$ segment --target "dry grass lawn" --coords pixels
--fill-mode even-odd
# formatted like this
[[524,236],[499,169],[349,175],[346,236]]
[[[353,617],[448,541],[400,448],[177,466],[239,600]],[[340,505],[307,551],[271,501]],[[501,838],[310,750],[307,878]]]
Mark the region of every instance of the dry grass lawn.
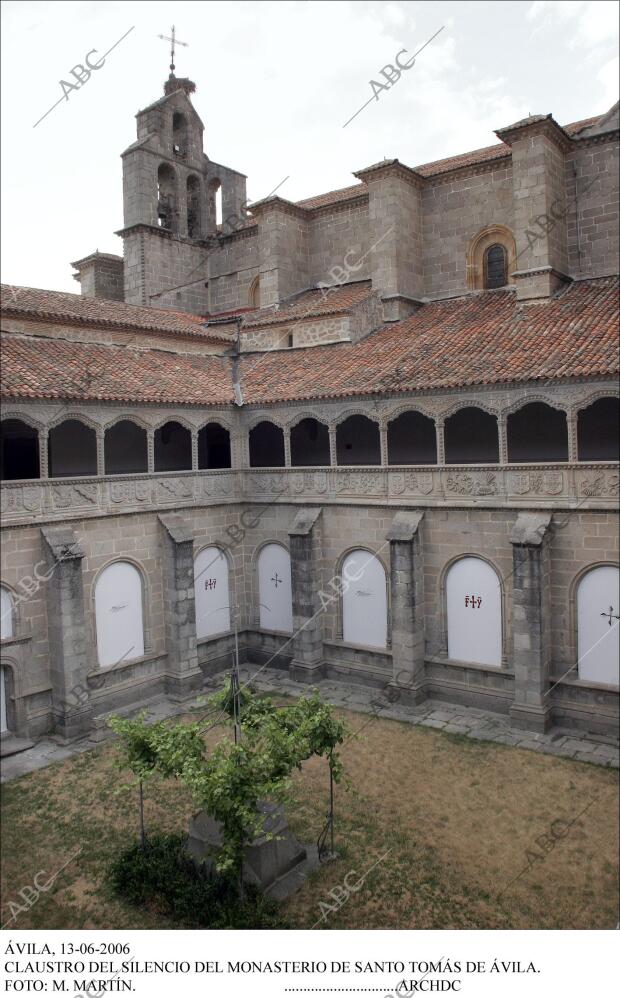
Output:
[[[350,739],[342,750],[349,786],[337,787],[336,862],[326,863],[283,908],[291,928],[316,928],[613,928],[617,923],[618,841],[618,774],[612,770],[381,719],[340,711],[353,730],[364,728],[359,738]],[[108,742],[102,747],[4,785],[2,793],[2,923],[11,917],[9,903],[20,904],[19,891],[32,885],[37,871],[47,871],[37,879],[41,885],[81,847],[82,851],[31,908],[20,913],[6,928],[175,928],[174,924],[154,912],[134,910],[109,894],[104,875],[113,856],[137,834],[137,795],[135,789],[120,789],[125,779],[115,766],[116,746]],[[325,819],[328,791],[326,761],[313,759],[294,778],[289,822],[302,841],[315,841]],[[193,808],[186,790],[174,782],[156,781],[147,790],[146,817],[149,830],[184,832]],[[357,890],[337,908],[344,876]],[[211,744],[223,735],[222,727],[206,735]]]

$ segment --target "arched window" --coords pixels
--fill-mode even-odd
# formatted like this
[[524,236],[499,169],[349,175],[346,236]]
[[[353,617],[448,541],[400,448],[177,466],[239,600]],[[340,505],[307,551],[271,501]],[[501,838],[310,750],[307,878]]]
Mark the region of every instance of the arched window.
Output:
[[577,590],[578,668],[578,675],[580,680],[613,685],[619,685],[619,671],[620,649],[619,644],[620,622],[620,571],[615,566],[600,566],[588,571],[580,580]]
[[336,430],[337,458],[338,465],[379,465],[381,461],[380,434],[378,423],[361,414],[350,416],[338,425]]
[[507,422],[507,449],[509,462],[555,462],[568,460],[568,431],[566,413],[541,402],[533,402],[525,405],[515,412],[508,415]]
[[155,431],[154,438],[154,467],[155,471],[163,472],[191,470],[192,466],[192,443],[190,430],[176,421],[169,421]]
[[157,207],[159,227],[175,232],[177,227],[176,184],[176,177],[173,168],[168,164],[160,164],[158,171],[158,203]]
[[292,427],[290,434],[291,454],[291,466],[330,466],[330,452],[329,431],[326,425],[313,418],[309,417],[302,420]]
[[251,308],[260,308],[260,277],[258,274],[253,280],[249,288],[248,303]]
[[437,453],[436,434],[434,421],[430,418],[417,411],[406,411],[388,423],[387,437],[388,441],[388,465],[421,465],[437,463]]
[[464,407],[446,419],[444,433],[446,464],[495,463],[499,462],[499,441],[497,421],[496,417],[477,407]]
[[215,233],[218,226],[222,224],[222,196],[221,183],[219,179],[213,178],[208,185],[208,209],[209,229],[210,233]]
[[9,589],[4,586],[0,586],[0,640],[8,639],[14,637],[14,604],[12,595]]
[[366,550],[360,549],[349,553],[344,560],[342,567],[343,589],[342,615],[343,641],[353,645],[380,648],[387,647],[388,626],[387,613],[387,585],[385,569],[378,558]]
[[504,287],[508,283],[507,270],[507,255],[505,247],[499,243],[495,243],[486,249],[484,256],[484,288],[491,289]]
[[210,546],[199,552],[194,561],[194,580],[197,636],[199,640],[230,631],[231,622],[229,580],[229,569],[227,557],[221,549],[215,546]]
[[455,562],[449,569],[446,580],[447,625],[448,637],[448,657],[455,660],[499,667],[502,661],[502,610],[500,580],[493,568],[484,560],[474,557],[464,557]]
[[231,468],[231,448],[229,431],[217,423],[212,422],[200,429],[198,436],[198,466],[200,470]]
[[40,475],[39,450],[38,434],[36,430],[19,419],[4,419],[0,427],[0,478],[6,481],[28,479],[38,479]]
[[144,636],[142,580],[139,570],[132,564],[125,561],[116,561],[105,568],[97,579],[95,587],[95,611],[98,659],[101,667],[109,667],[127,661],[142,657],[144,653]]
[[147,431],[130,420],[121,420],[105,430],[104,443],[104,463],[106,475],[141,473],[148,471]]
[[292,633],[293,626],[291,565],[289,552],[281,544],[269,543],[261,549],[258,560],[259,606],[260,629]]
[[191,175],[187,178],[186,189],[187,215],[187,226],[188,238],[193,239],[197,239],[201,237],[202,233],[201,205],[201,193],[200,180],[196,175]]
[[466,264],[467,284],[471,289],[501,288],[508,284],[516,267],[516,243],[511,230],[503,224],[492,223],[479,231],[471,240],[467,249]]
[[49,430],[48,455],[49,477],[97,475],[97,439],[95,430],[76,419],[68,419]]
[[578,413],[577,433],[578,439],[578,460],[585,461],[619,461],[619,453],[620,402],[618,398],[600,398]]
[[268,421],[262,421],[250,430],[249,437],[250,467],[285,467],[284,434],[282,428]]
[[172,122],[172,134],[173,152],[176,157],[184,159],[187,154],[187,122],[184,114],[180,112],[174,112]]

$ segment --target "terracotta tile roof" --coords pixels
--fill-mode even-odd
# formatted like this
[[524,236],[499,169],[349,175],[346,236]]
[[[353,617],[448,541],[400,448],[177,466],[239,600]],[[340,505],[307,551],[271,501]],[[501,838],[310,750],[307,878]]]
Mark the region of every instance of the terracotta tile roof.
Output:
[[489,291],[425,305],[406,320],[370,335],[356,345],[342,344],[244,356],[241,366],[245,402],[260,403],[405,392],[546,379],[615,374],[618,369],[618,278],[606,278],[572,283],[547,302],[517,306],[514,291]]
[[327,289],[311,289],[300,294],[292,301],[282,304],[278,309],[271,307],[261,309],[246,317],[242,329],[265,326],[309,318],[346,313],[350,308],[372,295],[371,281],[365,280]]
[[131,305],[120,302],[68,293],[7,285],[1,285],[2,312],[7,315],[19,315],[98,327],[124,328],[198,337],[202,339],[222,341],[226,339],[204,328],[204,319],[198,316],[178,311]]
[[39,337],[25,337],[6,333],[2,338],[1,392],[4,398],[22,398],[125,401],[148,403],[198,404],[202,406],[231,403],[233,396],[230,374],[230,362],[227,358],[210,355],[199,356],[152,350],[140,350]]
[[361,194],[367,193],[367,186],[363,183],[357,183],[357,184],[341,189],[310,197],[296,202],[297,206],[310,210],[322,207],[327,206],[333,203],[354,199]]
[[[510,146],[503,142],[454,156],[420,165],[412,168],[424,177],[432,177],[461,167],[480,164],[507,156],[511,154]],[[297,205],[310,210],[349,200],[367,192],[367,185],[362,183],[348,187],[312,197],[296,202]],[[569,135],[574,136],[600,119],[599,115],[568,124],[562,127]],[[546,115],[533,116],[531,120],[543,120]]]

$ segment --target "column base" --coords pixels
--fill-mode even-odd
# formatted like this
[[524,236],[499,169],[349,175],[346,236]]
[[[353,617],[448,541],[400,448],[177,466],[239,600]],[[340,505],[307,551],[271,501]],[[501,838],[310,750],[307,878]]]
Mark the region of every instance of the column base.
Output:
[[324,679],[325,677],[325,664],[321,662],[313,665],[299,660],[293,659],[289,666],[289,675],[292,680],[302,683],[311,684]]
[[405,686],[395,683],[390,683],[384,692],[383,696],[393,704],[399,704],[414,707],[422,703],[427,699],[427,695],[424,683],[420,682]]
[[171,700],[180,701],[187,699],[191,699],[197,692],[203,689],[204,683],[204,679],[203,672],[198,669],[190,673],[178,676],[167,675],[165,684],[166,694]]
[[538,707],[527,705],[517,704],[513,704],[509,711],[511,723],[511,727],[520,730],[525,730],[534,731],[538,733],[544,733],[549,730],[552,724],[551,707]]
[[70,742],[85,736],[91,734],[93,729],[93,710],[90,708],[76,713],[55,714],[53,724],[53,735],[61,742]]

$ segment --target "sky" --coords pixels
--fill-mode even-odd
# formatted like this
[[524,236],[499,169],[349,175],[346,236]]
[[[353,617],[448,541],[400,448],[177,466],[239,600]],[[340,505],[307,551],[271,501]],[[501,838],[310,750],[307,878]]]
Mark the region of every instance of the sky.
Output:
[[[198,86],[192,100],[205,125],[205,151],[210,158],[248,175],[248,200],[259,200],[274,191],[292,201],[355,183],[354,172],[388,157],[415,166],[497,142],[494,131],[530,114],[551,113],[562,124],[606,112],[618,98],[618,6],[615,2],[354,2],[334,0],[280,0],[276,2],[4,2],[2,6],[2,282],[79,293],[70,263],[96,250],[122,254],[122,240],[113,233],[123,225],[121,152],[135,140],[135,112],[161,97],[169,69],[169,46],[157,36],[168,33],[174,20],[178,38],[189,45],[177,47],[176,76],[189,76]],[[429,41],[410,66],[384,90],[370,83],[386,84],[383,67],[408,62]],[[102,64],[78,86],[72,68],[97,62],[112,48]]]

